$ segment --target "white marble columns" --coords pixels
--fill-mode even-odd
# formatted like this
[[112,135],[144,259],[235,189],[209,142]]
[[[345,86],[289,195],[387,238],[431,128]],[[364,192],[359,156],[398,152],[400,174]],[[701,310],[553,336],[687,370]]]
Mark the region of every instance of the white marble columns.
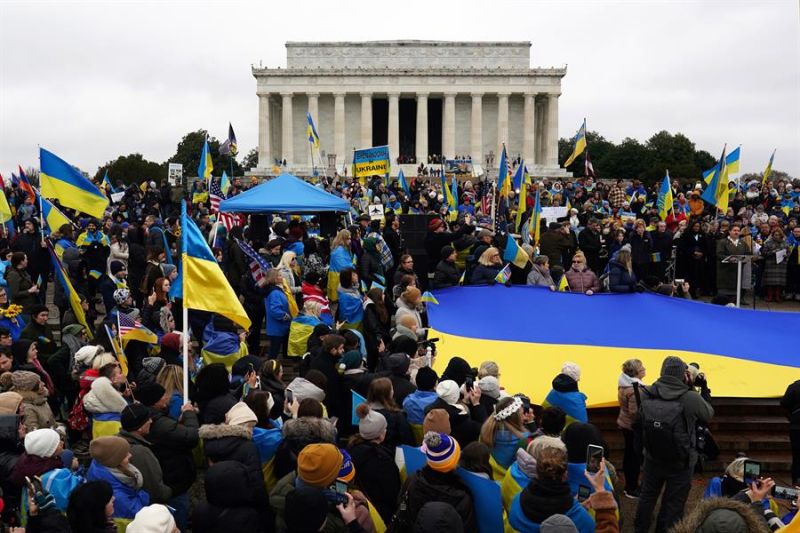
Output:
[[417,93],[417,100],[416,133],[416,157],[418,163],[427,163],[428,159],[428,93]]
[[399,118],[399,93],[390,93],[388,96],[388,143],[390,156],[394,162],[399,157],[400,143]]
[[474,161],[482,165],[483,159],[482,115],[482,93],[471,93],[471,101],[472,105],[471,110],[470,149],[470,154]]
[[534,150],[535,144],[535,95],[527,92],[524,96],[523,121],[523,147],[522,156],[531,171],[535,162]]
[[443,117],[442,132],[443,133],[442,154],[446,158],[451,159],[455,157],[455,93],[444,93]]
[[337,157],[337,166],[343,164],[345,161],[345,93],[334,93],[334,152]]
[[356,148],[367,148],[372,146],[372,93],[361,93],[361,144]]
[[258,166],[264,168],[271,167],[272,161],[270,139],[270,105],[269,94],[259,94],[259,118],[258,125],[259,129],[258,134],[259,143],[258,156]]
[[546,155],[545,165],[556,168],[559,166],[558,159],[558,99],[561,93],[550,93],[547,98],[546,142]]
[[293,118],[293,109],[292,105],[293,93],[281,93],[282,99],[282,141],[281,145],[283,158],[286,162],[287,166],[294,164],[293,149],[293,143],[294,139],[292,122]]
[[[313,122],[318,134],[319,130],[319,93],[307,93],[308,101],[308,113],[311,115]],[[315,165],[313,151],[309,149],[308,160],[309,166],[313,168]]]
[[500,155],[502,151],[504,143],[507,148],[507,154],[510,159],[508,132],[509,118],[509,106],[508,101],[509,97],[509,93],[498,93],[497,133],[498,137],[497,143],[496,160],[499,166]]

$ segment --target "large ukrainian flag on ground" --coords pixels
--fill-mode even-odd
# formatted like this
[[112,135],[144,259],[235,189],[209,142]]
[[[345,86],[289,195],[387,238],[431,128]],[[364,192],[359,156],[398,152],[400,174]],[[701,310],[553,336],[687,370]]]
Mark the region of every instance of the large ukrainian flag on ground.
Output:
[[62,205],[91,215],[97,218],[102,218],[108,205],[108,199],[102,191],[68,163],[44,148],[40,148],[40,183],[42,195],[47,198],[58,198]]
[[215,259],[202,234],[194,222],[187,216],[185,203],[183,203],[181,217],[182,241],[182,256],[183,304],[186,308],[203,310],[219,314],[228,318],[245,329],[249,330],[251,322]]
[[[675,354],[687,362],[697,362],[711,381],[715,396],[742,397],[777,397],[783,395],[787,385],[800,378],[800,347],[796,340],[800,317],[798,313],[757,311],[725,307],[652,294],[600,294],[589,297],[576,293],[552,292],[545,288],[521,286],[508,287],[496,286],[456,287],[434,291],[440,305],[427,307],[431,328],[430,337],[439,337],[436,371],[442,371],[450,357],[458,354],[476,367],[486,359],[493,359],[501,366],[505,390],[526,393],[535,402],[540,403],[550,391],[552,381],[565,361],[574,361],[582,367],[580,390],[588,396],[588,406],[613,405],[617,400],[617,381],[623,361],[632,358],[639,358],[649,370],[647,383],[655,382],[664,357]],[[666,324],[667,318],[678,316],[689,326],[678,334]],[[580,323],[563,319],[569,316],[597,317]]]

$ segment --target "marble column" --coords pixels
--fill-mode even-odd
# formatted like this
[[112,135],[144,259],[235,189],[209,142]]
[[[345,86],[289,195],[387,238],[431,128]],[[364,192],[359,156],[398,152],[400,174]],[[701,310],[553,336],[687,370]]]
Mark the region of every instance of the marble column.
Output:
[[535,95],[527,92],[524,96],[524,108],[523,113],[524,117],[523,144],[523,158],[528,168],[531,172],[536,161],[535,160]]
[[398,157],[400,156],[399,133],[399,93],[390,93],[388,96],[388,141],[390,157],[394,167]]
[[416,135],[416,152],[417,164],[422,163],[427,164],[428,158],[428,93],[419,93],[417,97]]
[[483,165],[483,160],[482,119],[482,93],[471,93],[472,102],[471,115],[470,155],[476,163]]
[[[319,133],[319,114],[318,110],[319,106],[319,93],[307,93],[308,101],[308,112],[311,116],[318,135]],[[319,155],[314,155],[312,150],[309,148],[308,161],[309,167],[313,168],[315,164],[320,164]],[[306,140],[308,137],[306,134]]]
[[368,148],[372,146],[372,93],[361,93],[361,145],[356,148]]
[[260,168],[271,168],[273,163],[271,155],[270,136],[270,105],[269,94],[259,94],[259,120],[258,124],[259,128],[258,139],[258,162],[257,166]]
[[509,93],[498,93],[498,110],[497,133],[498,137],[497,142],[497,146],[495,162],[499,167],[503,144],[506,144],[507,156],[510,160],[511,155],[508,150],[508,136],[509,114]]
[[345,94],[337,92],[334,96],[334,152],[336,156],[336,162],[337,168],[346,162],[345,145]]
[[555,168],[559,168],[558,153],[558,100],[560,93],[548,94],[547,102],[546,151],[546,165]]
[[294,164],[293,149],[293,126],[292,122],[293,118],[293,93],[281,93],[282,99],[282,157],[286,162],[288,167]]
[[443,134],[442,145],[443,148],[442,153],[446,159],[451,159],[455,157],[455,94],[451,93],[444,94],[443,117],[443,126],[442,130]]

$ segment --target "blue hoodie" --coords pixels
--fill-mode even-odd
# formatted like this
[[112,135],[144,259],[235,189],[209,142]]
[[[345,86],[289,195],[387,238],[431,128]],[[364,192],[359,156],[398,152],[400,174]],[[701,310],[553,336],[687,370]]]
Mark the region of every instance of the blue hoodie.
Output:
[[407,415],[407,419],[410,424],[422,424],[425,416],[425,408],[438,398],[436,391],[423,391],[417,390],[405,398],[403,402],[403,408]]
[[140,489],[135,489],[123,483],[116,478],[109,469],[94,460],[92,460],[86,476],[87,481],[107,481],[111,486],[115,500],[113,518],[133,519],[138,511],[149,504],[150,500],[149,494],[145,491]]

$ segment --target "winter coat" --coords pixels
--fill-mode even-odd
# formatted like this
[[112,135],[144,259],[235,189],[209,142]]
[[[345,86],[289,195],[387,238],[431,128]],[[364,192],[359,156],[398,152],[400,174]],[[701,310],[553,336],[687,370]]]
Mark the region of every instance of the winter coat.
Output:
[[327,389],[325,392],[325,398],[323,402],[328,412],[328,416],[335,416],[339,418],[339,423],[344,425],[345,421],[349,422],[351,414],[346,411],[347,400],[350,396],[350,391],[344,388],[342,377],[338,372],[337,364],[338,360],[328,353],[321,353],[312,359],[310,367],[320,371],[327,377]]
[[273,408],[270,412],[269,417],[272,419],[279,419],[282,412],[285,399],[285,385],[273,376],[268,377],[262,376],[260,381],[261,385],[261,390],[270,393],[274,402]]
[[290,314],[289,302],[285,293],[281,287],[273,285],[267,288],[267,295],[265,300],[266,314],[266,331],[268,336],[283,336],[288,335],[290,325],[292,318]]
[[[114,499],[114,518],[133,519],[137,512],[150,503],[150,495],[140,488],[135,488],[135,483],[133,479],[123,475],[115,469],[110,469],[102,465],[93,459],[86,474],[87,481],[106,481],[112,488]],[[121,479],[132,479],[130,483],[121,481]]]
[[246,466],[236,461],[223,461],[214,464],[208,470],[205,477],[205,487],[206,501],[197,502],[192,517],[193,532],[198,533],[219,533],[272,531],[271,527],[262,529],[259,512],[255,503],[251,498],[250,488],[247,482],[249,473]]
[[800,380],[799,380],[792,383],[788,386],[784,395],[781,399],[780,402],[781,407],[785,410],[790,423],[790,430],[800,430]]
[[201,424],[218,424],[224,422],[226,412],[237,403],[236,397],[229,392],[222,394],[214,397],[208,400],[198,401],[199,413],[198,417]]
[[596,293],[600,291],[601,287],[598,278],[594,272],[588,268],[584,268],[583,270],[578,270],[574,267],[572,267],[564,273],[565,274],[569,287],[570,292],[585,293],[590,290]]
[[397,298],[395,303],[397,310],[395,313],[395,322],[397,325],[400,321],[400,317],[404,315],[410,315],[415,319],[419,333],[424,332],[421,313],[416,307],[412,306],[401,298]]
[[433,280],[433,289],[439,289],[458,285],[461,274],[454,262],[450,262],[445,260],[441,260],[437,264]]
[[547,271],[538,265],[534,265],[531,269],[527,276],[526,284],[530,286],[534,286],[553,287],[555,284],[548,268]]
[[[202,425],[199,430],[199,435],[203,440],[205,455],[211,463],[226,461],[235,461],[244,465],[247,470],[247,484],[251,502],[262,510],[268,509],[269,500],[263,477],[258,449],[252,439],[252,431],[241,425],[216,424]],[[269,515],[262,515],[265,520]]]
[[402,403],[403,409],[407,414],[407,418],[410,424],[420,425],[424,422],[425,410],[429,404],[433,403],[438,397],[435,391],[422,391],[418,390],[407,396]]
[[539,242],[540,254],[548,256],[550,266],[563,266],[564,257],[569,255],[569,252],[572,248],[572,242],[570,237],[562,232],[560,228],[557,230],[548,230],[542,234]]
[[635,274],[628,272],[626,268],[620,263],[615,260],[611,260],[609,263],[608,282],[609,286],[609,291],[613,293],[630,293],[635,291],[637,282]]
[[275,475],[280,479],[288,473],[295,470],[297,457],[305,446],[312,443],[336,443],[337,437],[335,427],[326,419],[311,417],[303,417],[301,418],[287,420],[282,429],[283,438],[275,457]]
[[348,450],[356,471],[356,481],[357,485],[375,507],[385,523],[389,523],[397,506],[397,499],[401,489],[400,474],[394,460],[394,454],[384,446],[371,442],[364,442],[354,446]]
[[[425,408],[425,414],[434,409],[444,409],[448,412],[451,429],[451,436],[457,440],[462,449],[470,443],[478,440],[480,432],[481,426],[488,416],[483,405],[474,406],[470,405],[468,409],[464,406],[457,407],[449,404],[439,397]],[[464,410],[459,408],[464,407]]]
[[389,378],[392,383],[394,395],[394,401],[398,406],[402,406],[406,397],[416,391],[417,387],[412,383],[408,375],[404,375],[392,374]]
[[172,497],[172,491],[169,486],[165,485],[163,479],[163,473],[159,463],[151,448],[151,443],[144,438],[124,430],[120,430],[119,436],[127,441],[130,445],[130,452],[131,454],[130,463],[134,466],[141,472],[143,480],[142,489],[149,494],[151,503],[166,503]]
[[48,428],[54,429],[57,425],[52,411],[47,401],[47,395],[34,391],[17,391],[23,398],[23,403],[25,407],[24,416],[24,423],[27,433],[37,429]]
[[381,321],[377,311],[376,306],[370,299],[366,299],[364,306],[364,312],[362,322],[363,332],[368,354],[368,361],[375,361],[378,357],[378,349],[379,341],[383,340],[386,346],[391,341],[388,324]]
[[743,238],[739,239],[736,245],[727,237],[716,241],[716,257],[717,263],[716,268],[717,276],[716,280],[717,288],[720,292],[729,293],[735,293],[737,286],[737,265],[734,263],[723,263],[722,260],[731,255],[751,255],[750,247],[746,244]]
[[569,486],[566,482],[558,482],[533,480],[522,492],[513,499],[508,516],[509,523],[518,533],[538,533],[541,523],[549,517],[555,514],[563,514],[573,521],[579,533],[595,533],[595,524],[588,512],[572,495]]
[[105,377],[98,377],[92,384],[89,392],[84,396],[83,401],[84,406],[87,411],[92,414],[111,413],[121,413],[124,408],[128,405],[126,400],[114,387],[110,380]]
[[493,265],[489,266],[478,264],[472,272],[469,282],[473,285],[490,284],[495,283],[495,279],[502,268],[502,265]]
[[20,455],[24,449],[18,436],[18,416],[13,414],[0,414],[0,480],[7,480],[9,477]]
[[199,442],[198,429],[199,425],[196,413],[192,411],[186,411],[182,414],[180,422],[155,409],[151,408],[152,424],[148,436],[148,440],[152,445],[152,449],[162,469],[165,484],[171,488],[174,496],[186,493],[196,478],[195,466],[192,451]]
[[381,262],[379,254],[370,252],[365,252],[358,260],[358,275],[360,280],[363,280],[367,287],[370,287],[373,282],[381,283],[377,276],[381,276],[385,279],[383,266]]
[[58,345],[55,341],[52,329],[48,323],[41,325],[32,320],[23,329],[20,336],[21,339],[27,339],[37,343],[40,358],[45,359],[52,354],[58,349]]
[[470,226],[464,225],[456,232],[429,232],[425,234],[424,245],[427,257],[427,272],[434,272],[437,264],[441,257],[441,251],[443,247],[452,243],[466,233],[469,233],[474,229]]
[[756,509],[762,502],[757,502],[751,505],[736,501],[730,498],[712,498],[700,501],[692,512],[687,515],[672,528],[671,533],[768,533],[770,529],[762,517],[763,509]]
[[11,474],[8,479],[11,483],[17,487],[22,488],[26,483],[25,478],[30,477],[39,476],[51,470],[64,467],[59,456],[43,457],[28,454],[24,451],[17,460]]
[[12,296],[12,302],[23,307],[23,314],[30,314],[33,306],[39,303],[37,294],[33,294],[27,291],[35,285],[27,271],[14,268],[12,268],[6,271],[6,278],[9,290]]
[[629,242],[631,249],[631,260],[633,265],[645,265],[650,263],[650,255],[653,249],[653,244],[650,235],[645,231],[641,237],[635,230],[629,234]]
[[[463,522],[465,532],[473,532],[478,530],[472,494],[468,488],[455,472],[444,473],[435,471],[426,465],[409,478],[403,491],[408,493],[408,511],[411,523],[416,522],[417,516],[424,505],[429,502],[441,502],[451,504],[461,517]],[[405,497],[401,495],[401,500]]]
[[[761,256],[764,257],[764,263],[762,281],[762,286],[767,287],[769,286],[782,287],[786,286],[786,277],[788,261],[791,250],[791,248],[785,239],[781,241],[776,241],[769,237],[765,242],[760,251]],[[783,261],[778,264],[776,255],[779,250],[783,250],[785,254]]]
[[599,271],[601,264],[600,255],[602,248],[601,234],[586,228],[579,233],[578,238],[578,245],[580,249],[585,255],[589,269]]
[[577,382],[572,378],[564,374],[558,374],[552,381],[552,389],[546,397],[543,403],[543,407],[556,406],[561,408],[567,414],[567,425],[576,421],[584,423],[588,423],[588,416],[586,408],[586,395],[579,391]]
[[642,383],[639,378],[633,378],[623,373],[620,376],[618,382],[618,399],[620,410],[617,420],[617,426],[622,429],[633,430],[632,426],[638,411],[638,406],[635,395],[634,387],[634,383],[638,383],[641,387]]
[[375,404],[371,404],[371,408],[385,417],[387,422],[386,436],[382,444],[386,448],[393,451],[395,447],[403,444],[411,446],[415,445],[415,440],[410,426],[403,411],[396,411],[383,408]]

